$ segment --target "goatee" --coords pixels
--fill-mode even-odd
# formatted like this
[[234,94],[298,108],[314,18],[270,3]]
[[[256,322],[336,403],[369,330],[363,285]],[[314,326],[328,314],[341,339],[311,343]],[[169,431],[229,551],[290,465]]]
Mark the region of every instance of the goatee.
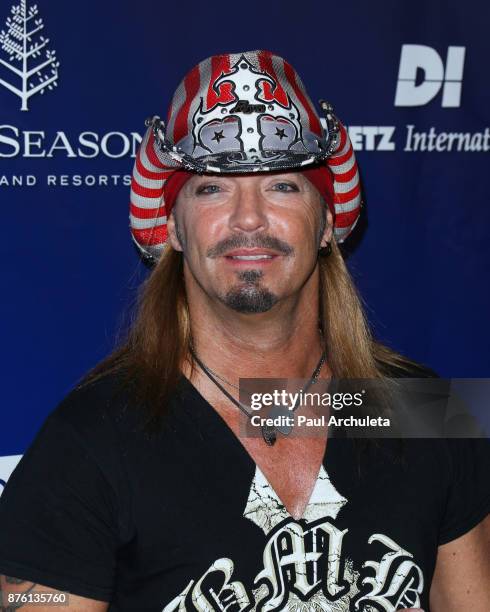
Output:
[[238,312],[248,314],[265,312],[271,309],[278,300],[278,297],[268,289],[260,286],[259,282],[263,275],[262,271],[258,270],[246,270],[238,274],[239,279],[245,283],[235,286],[227,292],[222,301],[229,307]]

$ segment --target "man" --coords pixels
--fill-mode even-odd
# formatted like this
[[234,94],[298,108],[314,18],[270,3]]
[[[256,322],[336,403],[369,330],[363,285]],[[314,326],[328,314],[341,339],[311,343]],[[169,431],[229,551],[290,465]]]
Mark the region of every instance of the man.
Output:
[[324,128],[295,70],[283,59],[264,50],[212,57],[191,70],[174,94],[166,126],[156,117],[150,122],[134,166],[131,201],[131,230],[136,245],[155,267],[144,286],[137,318],[124,345],[94,371],[49,417],[9,481],[1,501],[0,567],[4,597],[25,591],[25,610],[50,608],[30,605],[29,592],[70,593],[69,610],[323,611],[428,609],[438,612],[488,612],[490,605],[488,447],[465,440],[410,440],[401,462],[397,444],[387,439],[376,448],[359,449],[352,440],[323,435],[307,438],[285,434],[273,426],[263,426],[260,436],[241,436],[241,426],[252,414],[238,394],[239,378],[282,379],[382,378],[387,375],[430,376],[430,372],[377,343],[370,334],[358,299],[338,247],[356,225],[361,206],[358,171],[347,133],[326,102]]

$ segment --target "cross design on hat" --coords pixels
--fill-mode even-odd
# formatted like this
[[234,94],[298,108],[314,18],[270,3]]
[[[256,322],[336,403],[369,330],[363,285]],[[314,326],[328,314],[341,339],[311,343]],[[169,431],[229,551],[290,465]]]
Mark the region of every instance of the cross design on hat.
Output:
[[[287,93],[280,96],[273,95],[279,85],[270,75],[257,69],[242,55],[231,67],[230,72],[221,74],[209,87],[218,92],[227,83],[233,99],[227,98],[225,102],[219,102],[209,109],[205,108],[204,97],[201,97],[200,104],[192,119],[193,128],[194,154],[202,155],[222,152],[224,144],[220,146],[220,141],[226,138],[226,149],[253,154],[255,159],[262,159],[264,152],[290,149],[294,145],[305,150],[301,143],[302,131],[299,111]],[[269,125],[276,128],[275,132],[270,130]],[[280,128],[275,125],[278,120],[281,124]]]

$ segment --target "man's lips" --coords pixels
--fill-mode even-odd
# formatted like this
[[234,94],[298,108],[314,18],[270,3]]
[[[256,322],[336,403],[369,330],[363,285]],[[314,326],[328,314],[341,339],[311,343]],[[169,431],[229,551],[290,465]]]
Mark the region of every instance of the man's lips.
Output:
[[234,263],[241,263],[243,262],[248,263],[252,262],[261,264],[270,262],[278,256],[278,252],[268,249],[253,248],[255,249],[237,249],[230,251],[224,255],[225,259]]

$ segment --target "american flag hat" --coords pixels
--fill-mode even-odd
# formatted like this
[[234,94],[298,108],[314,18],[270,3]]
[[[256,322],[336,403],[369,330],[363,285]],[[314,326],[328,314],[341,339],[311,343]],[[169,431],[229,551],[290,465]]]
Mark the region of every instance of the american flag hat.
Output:
[[334,191],[334,235],[337,242],[343,242],[357,223],[362,205],[359,173],[353,149],[346,129],[334,114],[332,106],[327,101],[319,101],[324,117],[320,119],[296,71],[286,60],[268,51],[258,50],[249,52],[215,55],[201,62],[188,73],[178,87],[171,101],[166,123],[156,116],[146,120],[147,129],[137,153],[132,175],[130,207],[130,226],[132,238],[143,256],[153,262],[159,258],[167,239],[167,213],[164,194],[166,181],[177,171],[184,170],[199,173],[248,173],[306,169],[323,165],[332,172]]

